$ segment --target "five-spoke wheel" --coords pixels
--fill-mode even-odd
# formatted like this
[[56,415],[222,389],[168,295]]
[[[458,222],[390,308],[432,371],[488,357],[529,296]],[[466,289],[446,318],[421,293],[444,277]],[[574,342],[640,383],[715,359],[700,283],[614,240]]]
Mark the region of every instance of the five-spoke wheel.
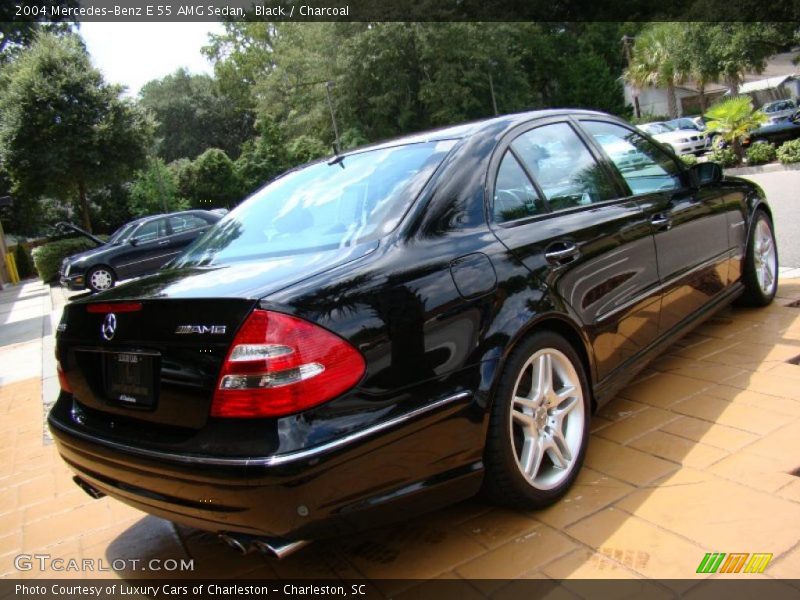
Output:
[[574,480],[582,463],[587,442],[590,403],[584,366],[575,349],[568,341],[554,332],[541,331],[527,337],[508,358],[493,404],[484,462],[486,470],[484,492],[497,502],[517,507],[541,507],[552,503],[565,493]]
[[778,258],[772,223],[768,215],[760,209],[755,216],[755,221],[752,226],[745,259],[742,279],[745,289],[742,299],[743,303],[752,306],[764,306],[770,303],[774,297],[777,290],[778,276]]

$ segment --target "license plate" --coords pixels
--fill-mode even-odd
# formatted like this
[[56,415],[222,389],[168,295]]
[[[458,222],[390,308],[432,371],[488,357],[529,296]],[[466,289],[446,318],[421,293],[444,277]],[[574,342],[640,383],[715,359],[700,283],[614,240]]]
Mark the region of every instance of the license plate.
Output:
[[155,404],[155,380],[154,375],[155,357],[149,355],[133,353],[112,353],[105,356],[105,390],[107,398],[116,403],[136,408],[152,408]]

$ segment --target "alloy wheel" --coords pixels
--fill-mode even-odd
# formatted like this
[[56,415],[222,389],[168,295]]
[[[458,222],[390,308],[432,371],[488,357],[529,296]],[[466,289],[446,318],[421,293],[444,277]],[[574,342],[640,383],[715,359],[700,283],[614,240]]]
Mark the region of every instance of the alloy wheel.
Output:
[[763,218],[758,220],[754,237],[754,257],[756,272],[758,283],[763,293],[768,296],[771,295],[776,283],[777,261],[777,256],[775,250],[775,245],[771,229],[767,221]]
[[113,284],[113,278],[110,272],[104,269],[97,269],[90,274],[90,284],[93,289],[98,290],[105,290],[111,288]]
[[583,393],[578,373],[566,355],[554,348],[543,348],[532,355],[524,365],[517,379],[512,397],[510,432],[513,452],[520,472],[534,488],[545,490],[553,489],[567,479],[574,467],[581,448],[585,417]]

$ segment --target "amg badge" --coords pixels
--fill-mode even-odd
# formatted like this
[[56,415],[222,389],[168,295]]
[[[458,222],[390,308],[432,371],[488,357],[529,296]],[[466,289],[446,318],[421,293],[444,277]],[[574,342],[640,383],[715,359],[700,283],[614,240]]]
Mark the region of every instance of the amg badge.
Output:
[[217,335],[226,333],[226,326],[222,325],[179,325],[176,329],[175,334],[208,334]]

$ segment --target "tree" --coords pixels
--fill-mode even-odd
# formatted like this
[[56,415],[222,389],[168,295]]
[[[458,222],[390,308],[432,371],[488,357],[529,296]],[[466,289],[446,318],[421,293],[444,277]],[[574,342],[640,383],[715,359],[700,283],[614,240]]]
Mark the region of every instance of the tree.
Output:
[[147,82],[140,91],[140,105],[150,111],[157,121],[156,134],[158,139],[157,154],[167,162],[184,157],[193,159],[209,148],[221,148],[231,156],[238,156],[240,145],[253,135],[253,113],[249,106],[241,106],[236,97],[229,96],[218,81],[206,75],[191,75],[184,69],[179,68],[176,72],[161,79]]
[[188,166],[182,166],[182,172],[179,176],[179,190],[182,186],[188,192],[187,196],[194,207],[208,209],[219,207],[229,208],[241,199],[241,183],[238,179],[234,164],[226,154],[221,149],[208,149]]
[[767,59],[776,53],[791,40],[789,32],[783,24],[722,22],[713,24],[705,23],[705,35],[709,40],[708,54],[715,63],[715,73],[722,77],[732,95],[736,95],[745,73],[749,71],[759,73],[765,69]]
[[189,202],[178,195],[178,184],[175,172],[167,167],[163,160],[157,157],[149,157],[146,167],[137,173],[130,187],[129,199],[128,204],[131,215],[140,216],[184,210],[189,208]]
[[768,119],[764,113],[754,109],[751,98],[747,96],[739,96],[724,100],[714,105],[707,111],[706,116],[710,120],[707,124],[708,131],[716,131],[720,133],[725,141],[730,144],[740,163],[744,155],[741,140],[747,133],[765,123]]
[[[0,65],[9,61],[22,49],[31,45],[39,33],[46,32],[58,34],[69,33],[72,29],[71,22],[65,22],[57,15],[53,16],[53,12],[48,13],[48,22],[41,22],[32,17],[21,18],[16,15],[16,6],[12,3],[0,4]],[[78,0],[52,0],[47,4],[50,10],[57,9],[74,8],[78,7]],[[36,5],[30,8],[38,8]]]
[[235,170],[242,187],[242,196],[248,195],[278,175],[291,165],[286,148],[286,144],[281,127],[273,119],[265,118],[258,122],[259,136],[244,143],[240,155],[235,162]]
[[624,73],[624,79],[636,87],[664,87],[667,91],[668,111],[671,118],[679,117],[675,89],[687,76],[682,68],[684,64],[681,53],[682,25],[677,23],[658,23],[645,29],[635,39],[631,63]]
[[120,98],[121,87],[106,84],[98,70],[92,66],[85,48],[76,35],[57,37],[51,34],[41,34],[30,48],[21,52],[19,56],[6,70],[7,84],[0,100],[0,147],[3,151],[5,167],[14,183],[15,190],[24,196],[50,195],[61,199],[74,198],[81,213],[84,227],[91,231],[92,227],[88,197],[91,190],[108,183],[123,180],[144,163],[147,148],[151,141],[152,127],[145,114],[130,101]]

